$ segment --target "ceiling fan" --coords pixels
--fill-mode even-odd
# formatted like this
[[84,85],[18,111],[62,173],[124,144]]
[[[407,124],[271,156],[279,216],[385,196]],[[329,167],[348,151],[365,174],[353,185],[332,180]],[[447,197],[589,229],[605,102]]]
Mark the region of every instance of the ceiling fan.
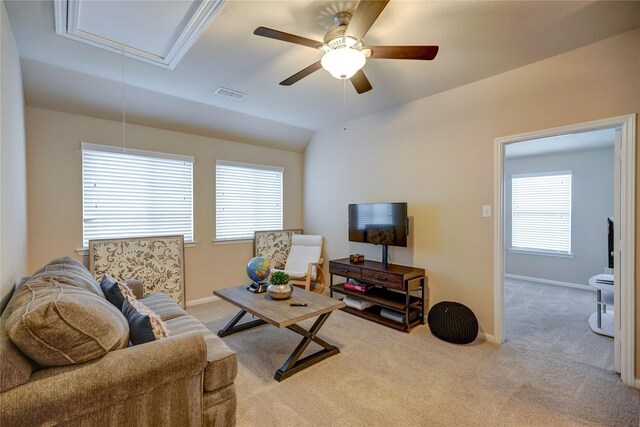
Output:
[[322,42],[264,27],[255,28],[254,34],[260,36],[318,49],[324,52],[323,58],[282,81],[280,85],[289,86],[321,68],[327,69],[336,79],[350,79],[357,92],[361,94],[371,90],[372,86],[362,70],[367,58],[378,59],[401,59],[430,60],[434,59],[439,50],[439,46],[366,46],[363,41],[364,37],[387,4],[389,0],[361,0],[353,14],[346,12],[339,12],[334,17],[334,26],[326,33]]

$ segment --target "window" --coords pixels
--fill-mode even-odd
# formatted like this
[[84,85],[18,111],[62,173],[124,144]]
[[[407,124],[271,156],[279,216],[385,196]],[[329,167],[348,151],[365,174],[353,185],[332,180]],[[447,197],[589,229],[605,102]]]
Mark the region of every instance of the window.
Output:
[[283,168],[230,162],[218,160],[216,164],[216,240],[230,240],[253,239],[255,231],[283,229]]
[[571,253],[571,170],[553,173],[512,175],[512,249],[567,254]]
[[193,157],[146,151],[127,149],[125,153],[118,147],[82,143],[83,205],[83,243],[86,248],[90,239],[116,238],[161,235],[184,235],[185,242],[193,241]]

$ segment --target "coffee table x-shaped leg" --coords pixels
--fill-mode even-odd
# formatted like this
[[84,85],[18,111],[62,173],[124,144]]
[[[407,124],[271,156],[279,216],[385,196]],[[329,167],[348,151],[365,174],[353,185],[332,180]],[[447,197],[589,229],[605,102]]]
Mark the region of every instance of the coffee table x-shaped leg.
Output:
[[[339,353],[339,349],[318,337],[317,334],[331,313],[331,311],[320,315],[308,331],[296,324],[293,324],[285,327],[302,336],[303,338],[284,364],[275,374],[274,379],[280,381],[324,359]],[[218,332],[218,336],[222,337],[256,327],[268,323],[261,319],[258,319],[238,325],[237,324],[248,312],[242,309],[223,329]],[[300,358],[308,346],[312,341],[324,348],[316,352],[301,359]]]

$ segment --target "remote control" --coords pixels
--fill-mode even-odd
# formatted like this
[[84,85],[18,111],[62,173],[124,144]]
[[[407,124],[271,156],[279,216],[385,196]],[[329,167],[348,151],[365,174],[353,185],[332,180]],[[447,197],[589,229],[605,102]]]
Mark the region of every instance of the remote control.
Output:
[[295,306],[306,307],[307,305],[307,303],[291,303],[290,306]]

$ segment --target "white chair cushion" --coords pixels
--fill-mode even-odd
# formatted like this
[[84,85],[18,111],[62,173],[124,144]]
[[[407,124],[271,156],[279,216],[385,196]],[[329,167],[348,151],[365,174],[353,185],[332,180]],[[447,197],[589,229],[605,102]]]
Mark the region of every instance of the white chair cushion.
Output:
[[323,240],[323,236],[319,235],[314,235],[292,234],[292,246],[316,246],[322,249]]
[[[323,237],[318,235],[306,235],[294,234],[292,237],[292,245],[285,267],[284,271],[293,278],[301,278],[305,276],[309,263],[316,263],[320,260],[322,249]],[[317,271],[314,265],[312,272],[311,280],[316,280]],[[301,276],[299,272],[303,272]]]
[[285,273],[289,275],[291,279],[303,279],[306,275],[306,270],[302,271],[292,271],[284,270],[272,269],[271,272],[275,272],[280,271]]

